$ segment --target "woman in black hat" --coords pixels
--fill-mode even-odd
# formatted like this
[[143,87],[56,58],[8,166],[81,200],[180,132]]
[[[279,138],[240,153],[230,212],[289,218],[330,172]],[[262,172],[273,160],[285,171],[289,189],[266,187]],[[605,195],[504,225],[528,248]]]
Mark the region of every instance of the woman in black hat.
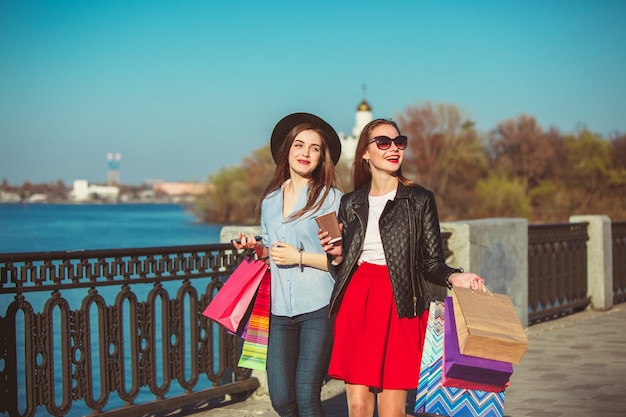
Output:
[[320,241],[332,260],[330,269],[336,280],[330,303],[330,314],[335,317],[334,341],[329,369],[329,376],[345,381],[349,415],[353,417],[372,416],[377,402],[379,417],[404,416],[407,393],[418,386],[420,361],[428,316],[428,306],[432,298],[427,281],[442,286],[456,285],[481,290],[484,282],[478,275],[447,266],[442,247],[435,197],[431,191],[413,183],[401,174],[401,166],[408,141],[400,132],[396,122],[377,118],[364,127],[357,144],[353,173],[354,191],[342,197],[339,213],[343,234],[343,246],[328,244],[327,232],[320,232]]
[[327,373],[332,341],[332,327],[328,312],[328,304],[334,283],[327,266],[327,256],[319,244],[318,227],[315,217],[338,209],[341,196],[335,166],[341,154],[341,146],[337,133],[327,122],[310,113],[293,113],[279,121],[271,135],[271,152],[277,167],[273,177],[260,200],[260,221],[262,241],[256,242],[253,236],[238,235],[242,244],[233,243],[237,249],[254,248],[260,258],[269,258],[271,273],[271,310],[267,360],[267,375],[270,396],[274,410],[282,417],[324,416],[321,401],[321,388]]

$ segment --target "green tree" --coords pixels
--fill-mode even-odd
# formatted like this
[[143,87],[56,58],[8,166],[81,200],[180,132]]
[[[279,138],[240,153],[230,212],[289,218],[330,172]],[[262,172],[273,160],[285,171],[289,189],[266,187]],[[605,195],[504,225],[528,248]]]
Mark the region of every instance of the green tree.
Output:
[[238,222],[249,223],[252,219],[245,215],[245,210],[241,204],[245,197],[248,191],[245,174],[244,170],[240,167],[229,167],[221,169],[217,174],[209,175],[209,183],[208,192],[197,199],[195,209],[203,222],[225,224]]
[[[535,222],[559,221],[566,222],[571,214],[608,214],[613,220],[626,219],[626,207],[622,201],[626,191],[626,135],[616,133],[608,142],[585,129],[576,134],[564,135],[554,128],[544,131],[534,117],[523,115],[515,119],[503,121],[485,136],[476,132],[473,122],[455,106],[440,104],[419,106],[409,106],[398,118],[399,129],[410,138],[403,166],[404,174],[436,193],[440,217],[443,221],[490,217],[523,217]],[[201,221],[216,223],[258,224],[258,202],[276,169],[267,144],[243,159],[241,166],[221,169],[217,174],[208,177],[208,192],[197,199],[195,210]],[[350,191],[351,166],[340,163],[337,167],[345,192]],[[22,185],[22,193],[35,191],[30,183]]]
[[610,144],[612,160],[612,165],[614,169],[621,170],[626,170],[626,134],[615,134],[610,140]]
[[271,154],[270,146],[269,144],[261,148],[254,150],[250,156],[244,158],[242,167],[244,171],[246,180],[248,186],[248,190],[243,203],[246,211],[250,211],[248,216],[258,219],[258,206],[260,198],[274,174],[276,167]]
[[254,150],[250,156],[244,158],[241,166],[223,168],[215,174],[208,177],[207,193],[197,198],[194,209],[198,218],[203,222],[223,224],[258,224],[257,207],[260,197],[267,186],[275,170],[275,165],[271,156],[269,145],[264,147]]
[[601,212],[599,205],[607,189],[611,164],[610,144],[585,128],[576,135],[570,135],[566,137],[565,146],[569,169],[565,184],[571,192],[571,208],[574,214],[582,213]]
[[571,213],[570,206],[570,198],[566,188],[561,180],[555,181],[550,179],[546,179],[539,184],[528,191],[528,195],[532,208],[532,212],[529,218],[530,222],[567,222],[568,218]]
[[505,177],[494,173],[489,175],[489,177],[478,181],[476,188],[476,198],[474,203],[471,208],[472,216],[477,218],[494,217],[521,217],[528,218],[531,213],[531,208],[529,199],[526,193],[524,181],[519,178],[509,179]]

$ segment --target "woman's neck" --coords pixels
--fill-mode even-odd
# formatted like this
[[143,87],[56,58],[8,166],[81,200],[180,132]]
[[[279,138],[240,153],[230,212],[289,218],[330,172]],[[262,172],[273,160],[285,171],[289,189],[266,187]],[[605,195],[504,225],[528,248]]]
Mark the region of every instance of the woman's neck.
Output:
[[306,178],[299,176],[292,176],[288,181],[286,185],[286,187],[290,188],[290,191],[297,191],[299,192],[303,187],[307,187],[310,181],[308,178]]
[[283,216],[286,218],[290,216],[294,210],[297,204],[298,200],[303,188],[307,186],[309,181],[307,179],[300,177],[293,177],[287,181],[283,188]]
[[398,179],[394,176],[387,175],[385,176],[373,176],[372,179],[371,186],[369,194],[372,196],[380,196],[385,195],[397,189],[398,183]]

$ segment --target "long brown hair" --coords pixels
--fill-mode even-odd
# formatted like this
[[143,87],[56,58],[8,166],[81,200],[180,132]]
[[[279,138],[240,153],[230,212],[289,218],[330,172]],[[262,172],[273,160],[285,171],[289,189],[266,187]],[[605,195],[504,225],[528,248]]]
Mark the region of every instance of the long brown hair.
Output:
[[300,210],[290,215],[288,220],[293,220],[298,218],[310,211],[313,212],[319,210],[330,191],[331,186],[340,190],[339,182],[328,144],[328,139],[323,130],[316,125],[308,123],[304,123],[295,126],[287,135],[278,154],[276,170],[272,179],[262,195],[257,205],[257,213],[260,217],[260,212],[261,202],[270,194],[279,189],[286,180],[290,178],[289,153],[291,147],[297,135],[306,130],[311,130],[319,134],[321,138],[321,153],[320,162],[313,172],[309,185],[307,195],[307,201],[304,207]]
[[[389,119],[375,119],[368,123],[363,129],[361,133],[357,144],[353,166],[353,172],[352,183],[355,190],[371,183],[372,177],[369,163],[365,160],[362,157],[372,137],[371,137],[373,129],[381,125],[389,125],[393,127],[398,131],[398,135],[401,135],[400,130],[396,122]],[[401,171],[401,167],[399,167],[395,174],[399,181],[405,185],[410,185],[414,183],[403,175]]]

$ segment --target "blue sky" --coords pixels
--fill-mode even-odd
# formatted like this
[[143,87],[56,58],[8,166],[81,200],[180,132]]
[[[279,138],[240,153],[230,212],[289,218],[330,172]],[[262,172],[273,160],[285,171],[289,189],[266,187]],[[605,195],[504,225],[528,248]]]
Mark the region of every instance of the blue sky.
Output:
[[535,116],[542,127],[556,126],[563,133],[576,132],[582,125],[606,137],[615,132],[626,133],[626,2],[621,0],[429,1],[416,0],[360,1],[131,1],[33,1],[1,0],[0,5],[0,176],[11,183],[85,180],[106,182],[107,152],[121,152],[121,183],[138,184],[145,179],[201,180],[225,166],[241,164],[243,158],[267,143],[274,124],[286,114],[302,110],[320,115],[339,131],[352,132],[356,107],[363,97],[362,85],[367,84],[366,96],[375,117],[395,117],[409,106],[430,103],[454,104],[475,121],[480,131],[492,130],[499,122],[524,114]]

